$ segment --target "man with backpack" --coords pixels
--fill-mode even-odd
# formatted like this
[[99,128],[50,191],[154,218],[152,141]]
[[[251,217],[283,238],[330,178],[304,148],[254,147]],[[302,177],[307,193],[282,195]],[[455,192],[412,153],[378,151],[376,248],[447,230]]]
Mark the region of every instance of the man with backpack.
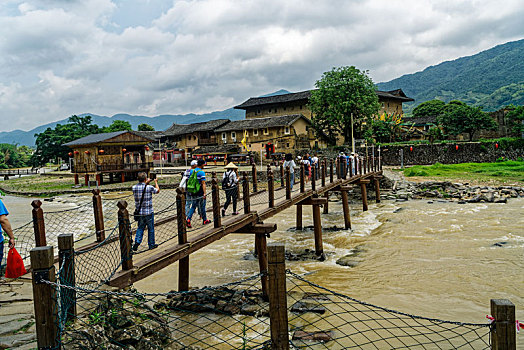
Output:
[[[185,190],[187,186],[187,182],[190,176],[191,172],[191,170],[196,168],[197,166],[197,160],[192,160],[190,164],[190,168],[186,170],[185,171],[182,176],[182,178],[180,182],[179,187]],[[186,199],[185,208],[185,214],[189,213],[191,203],[190,201]],[[201,211],[201,207],[197,207],[199,216],[202,217]]]
[[231,202],[233,206],[233,215],[238,215],[237,208],[238,182],[238,178],[236,172],[238,168],[232,161],[225,167],[226,170],[223,175],[222,184],[222,188],[225,192],[226,196],[226,201],[222,210],[222,216],[226,216],[226,211]]
[[188,177],[186,188],[187,196],[186,200],[191,202],[189,211],[186,217],[186,226],[191,229],[191,222],[192,216],[197,208],[198,207],[200,208],[203,221],[203,225],[209,224],[211,221],[207,219],[206,210],[206,182],[205,173],[203,169],[206,162],[202,159],[197,160],[197,167],[191,170],[189,178]]

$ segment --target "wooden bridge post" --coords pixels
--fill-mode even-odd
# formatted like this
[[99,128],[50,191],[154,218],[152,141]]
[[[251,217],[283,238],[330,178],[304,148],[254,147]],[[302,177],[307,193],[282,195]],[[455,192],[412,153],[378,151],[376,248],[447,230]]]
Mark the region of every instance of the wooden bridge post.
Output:
[[337,180],[341,178],[340,175],[340,156],[337,156],[336,161],[336,172]]
[[366,184],[369,183],[369,180],[361,180],[359,181],[361,188],[362,201],[363,207],[363,211],[367,211],[368,209],[367,193]]
[[[60,274],[61,279],[59,284],[74,287],[75,287],[76,283],[74,257],[74,239],[73,234],[62,234],[58,236],[59,262],[59,268],[62,272]],[[61,307],[62,317],[66,320],[72,320],[77,315],[76,300],[76,290],[65,288],[61,288],[62,309]]]
[[269,208],[274,208],[275,204],[274,199],[274,178],[273,173],[271,169],[270,165],[268,165],[267,175],[268,183],[268,190],[269,204]]
[[265,233],[255,233],[255,249],[257,253],[259,263],[259,267],[261,275],[261,283],[263,296],[264,300],[268,300],[268,278],[267,274],[268,270],[267,249],[267,242]]
[[93,206],[95,226],[96,238],[96,242],[101,242],[105,240],[105,232],[103,212],[102,201],[100,194],[100,189],[95,189],[92,191],[93,195],[92,199],[93,201]]
[[316,181],[317,171],[315,167],[316,166],[311,166],[311,187],[313,191],[316,191]]
[[45,225],[43,211],[41,207],[42,203],[40,200],[33,200],[31,204],[33,208],[32,211],[33,224],[35,237],[36,247],[42,247],[47,245],[46,240]]
[[349,206],[348,193],[347,189],[342,189],[341,187],[341,194],[343,207],[344,221],[344,225],[345,229],[351,229],[350,209]]
[[380,178],[378,177],[374,177],[374,183],[376,198],[376,203],[380,203],[381,199],[380,198]]
[[253,193],[256,193],[258,188],[257,183],[257,168],[255,163],[253,163],[252,166],[252,179],[253,183],[252,188]]
[[515,314],[515,305],[510,301],[506,299],[491,299],[490,303],[491,309],[491,314],[494,319],[494,324],[491,328],[491,341],[492,339],[491,349],[496,350],[516,350],[516,337]]
[[271,345],[273,350],[289,350],[288,316],[287,301],[285,255],[285,246],[281,243],[273,243],[268,245],[268,266],[269,288],[269,306],[271,338]]
[[286,188],[286,199],[291,199],[291,185],[290,183],[291,179],[290,172],[290,168],[288,167],[287,166],[285,170]]
[[324,193],[324,197],[325,197],[327,202],[323,205],[323,212],[324,214],[328,214],[329,212],[329,191],[327,191]]
[[296,207],[296,230],[302,230],[303,228],[302,221],[303,213],[302,209],[303,209],[301,204],[297,204]]
[[334,168],[333,160],[331,157],[330,162],[330,183],[333,183],[334,181],[334,172],[333,174]]
[[[323,254],[322,230],[321,222],[320,209],[320,205],[318,204],[314,204],[312,205],[313,215],[314,228],[315,248],[315,252],[317,256],[319,256]],[[314,199],[319,197],[318,193],[315,192],[312,197]]]
[[37,338],[37,344],[39,349],[53,349],[58,346],[57,331],[58,327],[57,316],[58,312],[56,287],[43,282],[47,281],[55,283],[56,279],[54,263],[54,254],[52,246],[44,246],[31,249],[30,254],[32,273],[32,283],[35,319]]
[[360,176],[361,175],[363,174],[362,163],[363,165],[362,160],[363,159],[359,157],[358,164],[358,168]]
[[280,166],[280,173],[281,183],[281,187],[284,187],[285,186],[284,173],[284,168],[282,163]]
[[[176,188],[176,193],[177,225],[178,237],[178,243],[182,245],[187,243],[186,214],[185,211],[185,206],[186,202],[184,190],[180,188]],[[179,291],[189,291],[189,255],[179,260],[179,264],[178,287]]]
[[367,172],[367,158],[365,155],[362,160],[363,162],[363,174],[366,174]]
[[242,184],[243,190],[244,210],[244,214],[248,214],[251,210],[250,209],[250,204],[249,187],[249,183],[247,175],[247,174],[244,170],[243,175],[243,180]]
[[305,166],[302,162],[300,165],[300,193],[304,193],[305,191]]
[[119,209],[118,214],[119,228],[119,232],[120,246],[122,262],[122,270],[129,270],[133,268],[132,249],[132,243],[130,225],[129,214],[127,209],[128,203],[124,200],[120,200],[117,204]]
[[377,171],[376,163],[376,159],[375,156],[372,156],[372,171],[375,172]]
[[324,187],[326,182],[326,161],[324,158],[321,163],[321,186]]
[[217,179],[216,172],[212,172],[212,199],[213,217],[214,227],[217,228],[221,226],[222,225],[221,220],[220,205],[219,188]]

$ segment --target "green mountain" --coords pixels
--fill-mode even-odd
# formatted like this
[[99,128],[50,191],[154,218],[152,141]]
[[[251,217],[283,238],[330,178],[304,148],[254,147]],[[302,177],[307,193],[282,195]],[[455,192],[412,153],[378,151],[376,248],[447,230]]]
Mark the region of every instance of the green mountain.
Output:
[[427,68],[420,72],[405,75],[390,81],[377,84],[377,89],[385,91],[401,88],[408,96],[414,98],[415,102],[404,104],[405,112],[409,112],[420,103],[434,99],[438,99],[448,102],[452,100],[461,100],[471,105],[480,106],[486,111],[495,111],[509,104],[524,105],[524,39],[516,41],[505,43],[471,56],[461,58],[451,61],[447,61]]

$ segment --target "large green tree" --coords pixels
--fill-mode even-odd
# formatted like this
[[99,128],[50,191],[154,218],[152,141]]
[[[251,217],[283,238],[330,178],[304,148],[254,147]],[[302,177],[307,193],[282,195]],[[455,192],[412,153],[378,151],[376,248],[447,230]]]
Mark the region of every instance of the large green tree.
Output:
[[100,128],[96,125],[92,124],[92,116],[79,117],[75,115],[69,118],[67,124],[58,124],[53,128],[48,127],[44,132],[35,134],[37,148],[33,156],[32,161],[33,165],[42,165],[51,160],[56,161],[59,156],[63,159],[67,159],[70,148],[61,145],[66,143],[91,134],[95,134],[100,132]]
[[413,117],[418,118],[432,116],[438,116],[442,113],[446,106],[445,102],[435,99],[429,101],[423,102],[413,109]]
[[351,139],[352,121],[351,115],[353,116],[355,136],[361,135],[362,126],[364,121],[371,122],[372,116],[377,114],[379,109],[379,103],[374,84],[366,71],[361,71],[353,66],[345,66],[343,67],[334,68],[330,71],[323,73],[322,78],[315,83],[317,89],[312,91],[310,99],[309,106],[312,112],[312,122],[313,126],[317,132],[325,134],[331,143],[335,143],[337,135],[343,135],[347,143]]
[[441,114],[437,118],[438,123],[442,126],[444,130],[447,134],[456,135],[463,133],[468,133],[470,142],[472,140],[475,133],[480,130],[496,130],[497,126],[496,122],[486,113],[482,111],[480,107],[473,107],[469,106],[463,102],[454,100],[448,103]]
[[131,131],[132,127],[130,123],[126,121],[120,120],[114,120],[110,126],[102,128],[102,132],[107,133],[107,132],[126,131]]
[[155,128],[152,126],[148,124],[144,123],[138,125],[138,131],[155,131]]

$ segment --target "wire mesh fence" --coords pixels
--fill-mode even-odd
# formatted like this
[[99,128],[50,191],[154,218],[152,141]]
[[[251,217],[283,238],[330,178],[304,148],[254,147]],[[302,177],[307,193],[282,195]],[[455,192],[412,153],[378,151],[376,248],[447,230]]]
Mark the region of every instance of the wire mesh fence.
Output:
[[[185,292],[151,293],[103,291],[78,287],[69,287],[71,277],[63,270],[59,270],[57,283],[49,283],[56,289],[57,327],[57,342],[65,349],[139,348],[146,349],[271,349],[271,323],[269,302],[262,296],[259,274],[240,281],[214,287],[195,289]],[[317,285],[287,270],[286,276],[287,290],[288,335],[290,348],[326,349],[489,349],[491,345],[490,336],[490,324],[463,323],[416,316],[366,303]],[[76,307],[76,314],[71,312]]]

